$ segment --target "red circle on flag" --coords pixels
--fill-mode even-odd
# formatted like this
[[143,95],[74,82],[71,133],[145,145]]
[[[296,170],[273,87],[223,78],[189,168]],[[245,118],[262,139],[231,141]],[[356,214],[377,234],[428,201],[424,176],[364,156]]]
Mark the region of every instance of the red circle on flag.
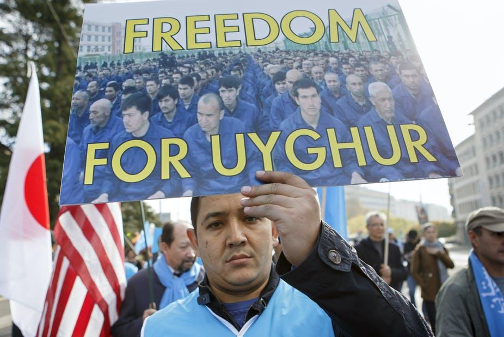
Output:
[[49,220],[48,201],[46,185],[45,163],[44,154],[40,154],[33,162],[30,167],[25,178],[24,191],[25,200],[28,208],[33,217],[35,218],[38,224],[47,229],[49,229]]

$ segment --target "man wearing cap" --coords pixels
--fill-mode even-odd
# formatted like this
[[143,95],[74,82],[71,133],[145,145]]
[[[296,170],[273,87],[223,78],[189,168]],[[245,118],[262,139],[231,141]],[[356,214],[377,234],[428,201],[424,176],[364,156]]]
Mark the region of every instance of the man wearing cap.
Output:
[[466,225],[467,233],[473,248],[470,254],[468,267],[461,270],[449,278],[441,288],[436,298],[436,316],[437,336],[501,336],[504,329],[504,210],[496,207],[484,207],[473,212],[469,215]]

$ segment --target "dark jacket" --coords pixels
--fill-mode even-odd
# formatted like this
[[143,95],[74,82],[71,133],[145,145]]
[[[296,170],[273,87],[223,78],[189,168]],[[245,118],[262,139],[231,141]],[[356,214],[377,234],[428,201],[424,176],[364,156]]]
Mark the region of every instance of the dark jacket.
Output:
[[[266,307],[278,284],[280,278],[309,297],[321,307],[332,320],[335,336],[433,336],[426,323],[415,308],[403,295],[386,285],[370,267],[359,260],[355,250],[330,227],[324,223],[316,246],[306,260],[294,269],[282,253],[275,269],[272,269],[268,283],[261,293],[257,302],[252,305],[247,315],[247,319],[261,313]],[[226,320],[236,327],[237,325],[218,300],[204,281],[200,284],[198,304],[205,305],[217,315]]]
[[436,298],[436,331],[438,337],[467,337],[471,336],[478,337],[490,337],[485,315],[481,305],[479,296],[472,269],[469,263],[469,266],[459,271],[450,277],[442,286]]
[[[142,317],[145,310],[149,308],[149,306],[148,269],[143,269],[129,279],[126,290],[124,299],[121,305],[119,318],[110,329],[113,336],[122,337],[137,337],[140,333],[142,327],[143,321]],[[154,270],[152,270],[154,300],[156,304],[156,308],[159,308],[160,302],[165,290]],[[196,281],[187,287],[190,293],[197,288],[199,282],[204,279],[204,270],[202,267],[200,273],[196,279]]]
[[[408,277],[408,270],[404,267],[400,250],[398,246],[389,242],[389,259],[388,264],[391,269],[392,277],[391,286],[400,292],[401,283]],[[381,263],[383,265],[383,259],[374,246],[370,238],[365,238],[355,246],[358,256],[361,260],[368,264],[381,276],[379,272]],[[382,250],[384,253],[385,240],[382,240]]]
[[436,296],[441,286],[440,272],[437,262],[439,258],[447,268],[454,268],[454,264],[449,255],[445,247],[443,252],[439,252],[435,255],[429,254],[427,251],[425,246],[419,245],[415,251],[411,265],[411,273],[417,283],[421,288],[421,296],[426,301],[434,302]]

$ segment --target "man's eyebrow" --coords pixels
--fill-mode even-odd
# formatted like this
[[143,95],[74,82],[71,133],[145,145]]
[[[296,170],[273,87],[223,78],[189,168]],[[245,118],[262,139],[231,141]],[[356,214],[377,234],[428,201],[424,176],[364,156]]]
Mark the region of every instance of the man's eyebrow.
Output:
[[205,217],[203,218],[202,222],[204,222],[211,218],[218,217],[222,216],[226,214],[226,212],[222,211],[219,211],[215,212],[207,213]]

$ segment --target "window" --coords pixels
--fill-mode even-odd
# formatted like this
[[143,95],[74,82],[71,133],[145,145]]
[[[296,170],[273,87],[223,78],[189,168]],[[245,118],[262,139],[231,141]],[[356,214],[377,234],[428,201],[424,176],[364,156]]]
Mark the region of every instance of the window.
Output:
[[105,42],[105,36],[102,36],[102,42]]
[[88,24],[87,26],[87,30],[90,31],[92,30],[92,25]]
[[87,41],[91,41],[91,35],[87,35]]
[[109,46],[108,45],[107,49],[110,53],[111,50],[111,47]]
[[499,160],[500,164],[504,164],[504,152],[502,151],[500,151],[499,154]]
[[95,38],[96,43],[98,40],[98,36],[97,35],[94,36]]
[[107,27],[103,26],[102,27],[102,32],[105,32],[105,28]]
[[87,48],[87,52],[90,52],[91,48],[88,44]]
[[112,37],[108,36],[108,42],[111,42],[111,38]]
[[79,52],[82,52],[83,51],[83,47],[81,46],[79,46]]
[[108,27],[108,31],[110,34],[111,31],[111,27]]
[[500,175],[496,175],[495,178],[495,183],[496,187],[500,187],[501,183],[500,179]]
[[95,25],[95,31],[98,32],[99,30],[99,29],[98,25]]
[[486,157],[485,160],[486,162],[486,166],[488,170],[490,167],[490,158],[488,157]]
[[485,149],[488,148],[487,138],[485,136],[483,139],[483,145]]
[[489,177],[488,180],[489,184],[489,188],[492,189],[493,189],[494,185],[494,182],[492,177]]
[[496,206],[497,204],[497,202],[495,196],[493,196],[491,197],[492,201],[492,206]]
[[497,157],[494,153],[492,156],[492,167],[495,167],[497,164]]

